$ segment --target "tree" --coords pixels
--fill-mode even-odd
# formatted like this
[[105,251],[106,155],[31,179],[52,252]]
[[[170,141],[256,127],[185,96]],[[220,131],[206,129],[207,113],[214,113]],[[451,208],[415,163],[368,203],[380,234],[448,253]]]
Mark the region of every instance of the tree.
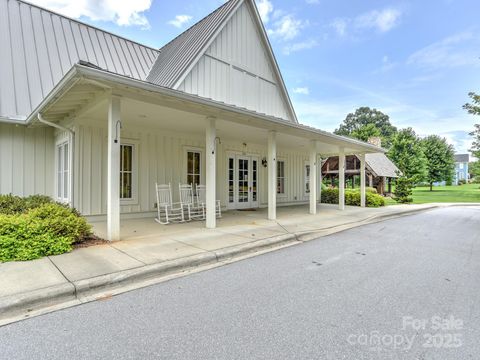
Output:
[[471,178],[480,180],[480,160],[477,161],[469,163],[469,173]]
[[453,146],[448,144],[445,138],[442,138],[436,135],[431,135],[420,141],[424,150],[424,153],[427,159],[427,181],[430,185],[430,191],[433,191],[433,183],[444,181],[448,182],[452,180],[454,173],[454,169],[455,163]]
[[[472,142],[472,147],[470,150],[475,157],[480,158],[480,124],[474,124],[474,130],[469,134],[474,137],[473,144]],[[468,103],[463,106],[470,114],[476,115],[480,115],[480,96],[475,93],[471,92],[469,94],[472,100],[472,104]]]
[[382,137],[381,134],[380,130],[373,124],[367,124],[357,129],[353,130],[350,136],[357,139],[364,141],[368,141],[370,138],[375,137]]
[[424,180],[427,174],[427,160],[420,140],[412,128],[407,128],[401,130],[396,133],[392,140],[392,144],[387,155],[396,165],[399,168],[403,175],[413,183],[417,183]]
[[394,194],[395,195],[394,200],[400,203],[411,203],[413,200],[411,196],[413,192],[412,189],[414,184],[413,183],[410,178],[409,178],[405,176],[400,176],[402,177],[397,178],[396,183]]
[[[341,125],[334,132],[334,134],[354,137],[359,136],[364,136],[368,131],[372,131],[374,126],[379,132],[384,146],[388,148],[391,143],[392,136],[397,132],[397,128],[390,123],[389,116],[376,109],[372,109],[368,107],[360,107],[353,113],[349,113]],[[364,127],[370,125],[369,129]]]

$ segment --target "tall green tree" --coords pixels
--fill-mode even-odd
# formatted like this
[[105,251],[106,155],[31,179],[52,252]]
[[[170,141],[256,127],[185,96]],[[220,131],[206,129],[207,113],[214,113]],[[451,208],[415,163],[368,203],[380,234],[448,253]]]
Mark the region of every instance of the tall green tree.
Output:
[[412,128],[406,128],[398,131],[392,139],[392,144],[387,155],[396,165],[407,179],[407,182],[417,183],[425,180],[427,173],[427,161],[420,139]]
[[[464,105],[464,109],[465,109],[471,114],[476,115],[480,115],[480,95],[475,94],[477,93],[470,92],[469,95],[473,101]],[[475,157],[480,158],[480,124],[474,124],[474,130],[470,134],[474,139],[472,144],[472,148],[470,150]]]
[[473,179],[480,179],[480,160],[477,160],[477,161],[469,163],[469,169],[470,177]]
[[421,143],[424,150],[424,153],[427,159],[427,181],[430,185],[430,191],[433,191],[433,183],[444,181],[448,182],[452,180],[454,173],[454,169],[455,163],[453,146],[448,144],[445,138],[442,138],[436,135],[431,135],[421,140]]
[[[363,137],[367,131],[372,131],[373,128],[379,129],[378,130],[382,139],[382,145],[387,148],[390,146],[393,135],[397,132],[397,128],[390,123],[389,116],[378,110],[367,107],[360,107],[353,113],[349,113],[341,125],[334,132],[334,134],[354,137],[359,136]],[[366,126],[371,126],[367,128]]]
[[353,130],[351,134],[349,135],[352,137],[367,142],[370,138],[374,137],[378,137],[382,138],[382,135],[379,129],[373,124],[367,124],[357,129]]

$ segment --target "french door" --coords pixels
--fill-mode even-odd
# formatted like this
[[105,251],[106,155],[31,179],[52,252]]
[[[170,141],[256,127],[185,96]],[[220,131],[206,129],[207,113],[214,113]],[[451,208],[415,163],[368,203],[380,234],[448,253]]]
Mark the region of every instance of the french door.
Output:
[[245,209],[258,207],[258,157],[247,155],[229,155],[228,160],[228,208],[233,209]]

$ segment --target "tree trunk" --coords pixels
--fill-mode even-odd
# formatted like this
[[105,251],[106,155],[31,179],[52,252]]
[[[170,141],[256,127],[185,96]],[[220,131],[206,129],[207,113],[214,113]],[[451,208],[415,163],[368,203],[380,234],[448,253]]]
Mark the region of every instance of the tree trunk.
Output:
[[430,186],[430,191],[433,191],[433,184],[431,181]]

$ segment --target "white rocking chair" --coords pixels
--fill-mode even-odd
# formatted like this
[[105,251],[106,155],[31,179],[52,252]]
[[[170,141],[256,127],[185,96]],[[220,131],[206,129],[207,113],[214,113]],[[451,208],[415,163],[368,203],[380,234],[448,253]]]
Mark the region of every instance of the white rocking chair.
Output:
[[160,184],[156,183],[156,190],[158,217],[154,220],[159,223],[164,225],[168,224],[172,222],[184,222],[185,220],[183,210],[181,204],[175,203],[172,202],[172,193],[170,184]]
[[[205,213],[206,213],[206,186],[204,185],[196,185],[196,190],[197,204],[203,208]],[[217,218],[221,218],[221,205],[220,200],[216,200],[215,203],[215,210],[216,216]]]
[[186,215],[188,220],[201,220],[205,219],[205,209],[197,203],[195,203],[193,192],[193,188],[191,184],[179,184],[180,203],[185,215]]

